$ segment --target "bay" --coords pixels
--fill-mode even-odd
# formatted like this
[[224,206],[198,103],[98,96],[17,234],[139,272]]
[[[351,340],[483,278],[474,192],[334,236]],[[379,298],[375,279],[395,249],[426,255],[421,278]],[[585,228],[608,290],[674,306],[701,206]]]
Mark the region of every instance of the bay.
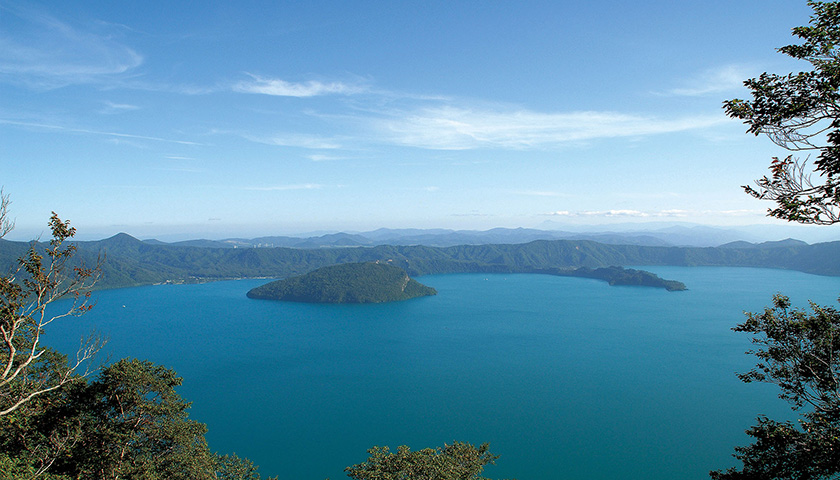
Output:
[[792,416],[771,385],[742,384],[734,375],[755,363],[747,354],[748,338],[729,329],[743,319],[743,310],[760,311],[779,290],[803,307],[808,300],[834,305],[840,289],[840,279],[780,270],[710,267],[645,267],[660,276],[685,282],[690,290],[676,293],[645,287],[612,287],[598,280],[521,274],[513,275],[456,274],[419,277],[420,282],[438,289],[437,296],[381,305],[315,305],[247,299],[245,292],[267,280],[240,280],[197,285],[165,285],[96,292],[97,306],[83,318],[51,325],[46,343],[72,353],[80,336],[93,328],[110,336],[107,352],[112,358],[145,358],[172,368],[185,378],[179,394],[193,402],[191,417],[207,424],[211,450],[248,457],[260,466],[261,473],[287,479],[344,478],[343,467],[365,460],[365,450],[374,445],[428,447],[456,441],[487,442],[501,458],[484,472],[491,478],[546,479],[702,479],[711,470],[734,465],[733,446],[749,442],[744,432],[759,413],[778,419]]

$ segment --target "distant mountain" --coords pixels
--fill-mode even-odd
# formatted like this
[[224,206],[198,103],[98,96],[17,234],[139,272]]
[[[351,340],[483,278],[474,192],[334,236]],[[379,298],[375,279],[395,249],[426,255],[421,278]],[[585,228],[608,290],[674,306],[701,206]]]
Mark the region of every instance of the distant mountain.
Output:
[[303,240],[294,245],[295,248],[307,248],[336,247],[361,246],[370,245],[371,241],[367,238],[363,236],[344,233],[339,233],[335,234],[331,234],[314,237]]
[[562,231],[583,234],[615,233],[623,235],[652,235],[676,246],[717,246],[739,240],[755,243],[792,237],[814,244],[840,240],[840,226],[829,227],[788,223],[777,223],[729,226],[713,226],[682,222],[653,221],[649,222],[632,222],[595,225],[578,225],[554,221],[545,221],[536,228],[551,231]]
[[221,241],[202,239],[193,240],[174,242],[169,245],[175,246],[196,247],[211,248],[224,248],[228,246],[228,245]]
[[720,248],[733,248],[738,249],[759,248],[772,248],[795,247],[804,247],[809,245],[807,243],[800,240],[792,239],[787,239],[779,241],[771,241],[759,243],[753,243],[742,241],[731,242],[720,246]]
[[374,262],[341,264],[323,267],[303,275],[272,282],[250,290],[247,295],[251,298],[317,303],[380,303],[406,300],[423,296],[436,295],[436,290],[411,279],[403,269],[384,263]]
[[[340,232],[301,237],[283,236],[260,237],[251,239],[233,238],[218,240],[193,240],[177,242],[168,245],[214,248],[340,248],[359,246],[400,245],[419,245],[439,247],[492,244],[520,244],[540,240],[588,240],[611,245],[670,246],[708,247],[722,245],[736,241],[759,242],[773,236],[751,234],[748,230],[711,227],[691,224],[662,226],[657,224],[647,225],[632,224],[611,226],[616,230],[609,230],[607,226],[580,228],[574,230],[546,230],[522,228],[496,228],[484,231],[433,229],[382,229],[366,232]],[[148,244],[162,244],[156,240],[148,240]]]
[[718,248],[731,249],[745,249],[756,248],[756,244],[745,241],[738,241],[730,242],[722,245]]
[[[358,246],[398,245],[421,245],[439,247],[464,245],[501,244],[518,244],[541,240],[592,240],[600,243],[620,245],[673,246],[713,246],[726,242],[708,239],[712,235],[707,232],[703,235],[695,235],[691,231],[655,232],[592,232],[588,233],[517,228],[513,229],[497,228],[485,231],[433,229],[429,230],[415,229],[381,229],[369,232],[355,233],[346,233],[342,232],[302,238],[285,236],[263,237],[251,239],[234,238],[221,240],[194,240],[175,242],[168,245],[214,248],[274,248],[278,247],[301,248],[338,248]],[[730,239],[728,235],[716,235],[715,239]],[[156,240],[148,240],[148,244],[163,244]]]
[[[77,259],[89,265],[95,263],[99,254],[105,254],[106,260],[102,267],[103,276],[99,287],[108,288],[168,282],[195,282],[244,277],[285,278],[310,272],[321,267],[338,264],[381,261],[402,268],[411,276],[442,273],[465,272],[507,273],[544,271],[548,269],[576,269],[582,267],[593,269],[615,266],[667,265],[682,266],[743,266],[788,269],[823,275],[840,275],[840,242],[819,243],[812,245],[793,240],[755,244],[741,242],[720,247],[688,247],[604,244],[587,240],[540,240],[519,244],[484,244],[437,247],[421,245],[392,245],[301,248],[216,248],[143,242],[123,233],[107,239],[93,242],[76,242],[78,249]],[[0,240],[0,268],[13,269],[17,260],[28,248],[29,243]],[[332,243],[351,241],[357,238],[352,236],[330,236]]]

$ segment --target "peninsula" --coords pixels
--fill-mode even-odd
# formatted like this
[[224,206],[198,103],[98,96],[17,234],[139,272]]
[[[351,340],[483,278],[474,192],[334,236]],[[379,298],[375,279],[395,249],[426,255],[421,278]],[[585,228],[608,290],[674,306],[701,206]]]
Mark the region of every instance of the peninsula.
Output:
[[365,262],[334,265],[321,268],[303,275],[276,281],[254,288],[247,293],[248,298],[280,300],[314,303],[380,303],[405,300],[423,296],[436,295],[436,290],[411,279],[403,269],[383,262]]

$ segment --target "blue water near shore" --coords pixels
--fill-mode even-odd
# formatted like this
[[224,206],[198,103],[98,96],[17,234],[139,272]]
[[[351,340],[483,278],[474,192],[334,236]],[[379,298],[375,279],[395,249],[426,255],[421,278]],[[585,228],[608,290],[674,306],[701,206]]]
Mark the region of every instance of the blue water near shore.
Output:
[[344,479],[343,468],[366,459],[366,449],[374,445],[428,447],[456,441],[488,442],[501,459],[484,473],[491,478],[546,479],[704,479],[709,470],[733,466],[732,448],[749,440],[743,432],[760,412],[774,418],[792,415],[772,385],[741,384],[734,375],[755,363],[743,352],[750,347],[747,336],[730,331],[747,310],[761,310],[778,290],[790,296],[795,304],[806,306],[808,300],[834,305],[840,289],[840,279],[780,270],[700,267],[649,267],[661,277],[683,281],[690,289],[680,293],[641,287],[612,287],[598,280],[532,275],[453,274],[419,277],[420,282],[437,288],[438,296],[382,305],[313,305],[247,299],[245,293],[265,280],[228,281],[199,285],[156,286],[97,292],[97,305],[87,316],[51,326],[47,342],[72,352],[80,335],[93,327],[111,337],[108,350],[112,358],[139,357],[172,367],[186,380],[178,392],[193,403],[191,417],[207,424],[211,450],[248,457],[261,467],[261,473],[291,480]]

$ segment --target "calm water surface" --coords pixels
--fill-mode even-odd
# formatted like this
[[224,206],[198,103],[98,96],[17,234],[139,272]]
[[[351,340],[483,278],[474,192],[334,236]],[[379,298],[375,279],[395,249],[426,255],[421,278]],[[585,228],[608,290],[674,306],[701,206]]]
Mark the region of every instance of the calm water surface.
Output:
[[296,480],[341,479],[345,466],[363,461],[372,445],[438,446],[453,441],[488,442],[501,459],[485,472],[490,478],[547,479],[704,479],[709,470],[733,465],[732,446],[749,441],[743,433],[759,412],[777,418],[791,413],[770,385],[742,385],[733,374],[751,367],[748,338],[729,329],[743,318],[743,310],[761,310],[778,290],[790,295],[795,304],[806,305],[809,299],[833,305],[840,291],[840,279],[767,269],[651,267],[660,276],[685,282],[691,290],[679,293],[643,287],[611,287],[597,280],[531,275],[452,274],[422,277],[418,280],[439,290],[438,296],[382,305],[317,305],[251,300],[244,293],[265,280],[230,281],[200,285],[156,286],[99,292],[97,307],[75,325],[65,322],[50,331],[49,343],[71,352],[80,334],[94,327],[110,336],[109,351],[114,359],[128,356],[148,359],[175,369],[186,380],[179,393],[193,403],[191,417],[208,424],[211,450],[248,457],[261,467],[261,474]]

